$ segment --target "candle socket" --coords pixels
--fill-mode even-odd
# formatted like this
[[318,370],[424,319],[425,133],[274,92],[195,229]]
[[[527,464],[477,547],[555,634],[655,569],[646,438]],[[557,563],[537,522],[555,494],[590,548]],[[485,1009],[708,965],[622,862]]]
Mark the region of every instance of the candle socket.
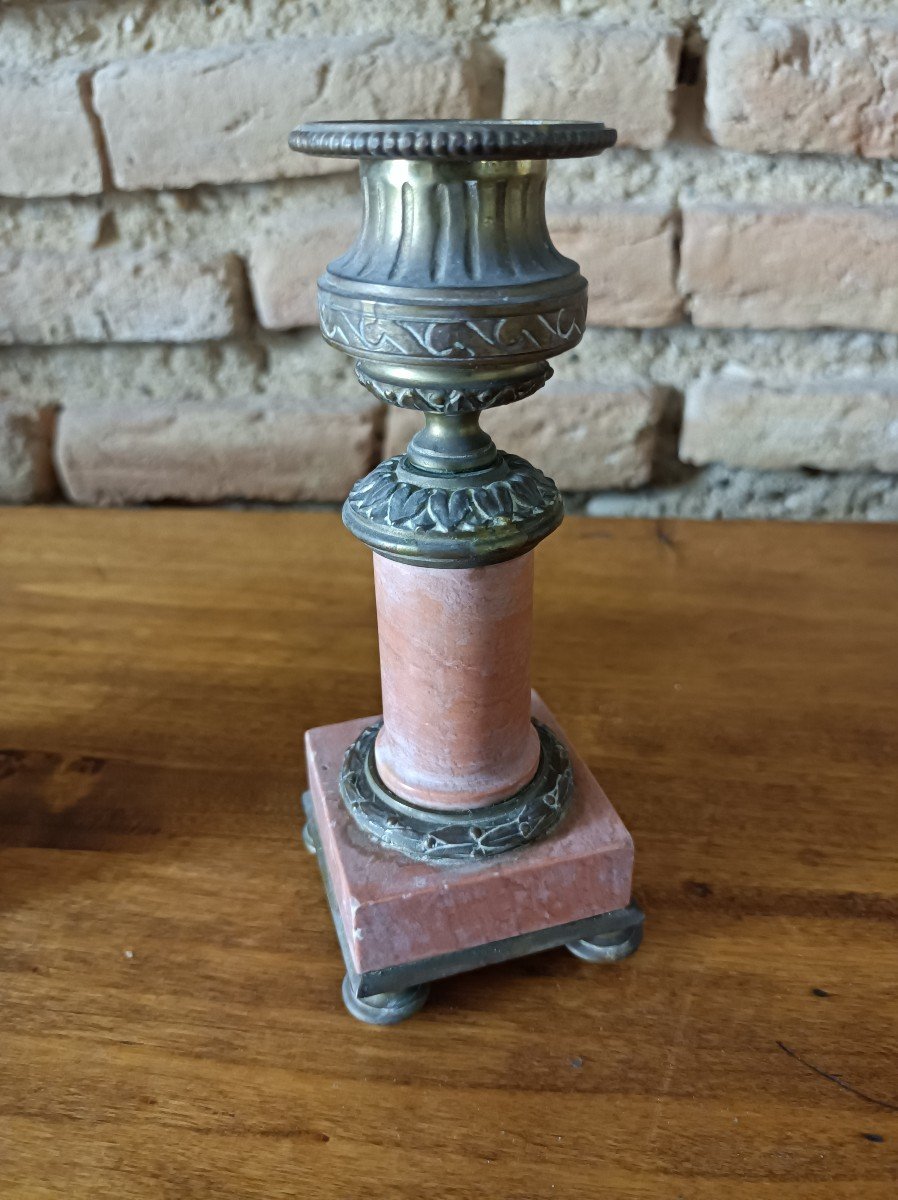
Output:
[[356,241],[319,280],[319,317],[325,340],[354,358],[359,382],[386,403],[423,412],[425,423],[404,452],[380,464],[352,488],[343,510],[344,523],[375,555],[384,716],[308,731],[307,846],[317,853],[348,971],[343,996],[353,1015],[376,1024],[392,1023],[419,1009],[429,981],[477,965],[561,944],[596,961],[631,954],[641,937],[642,913],[631,903],[632,841],[610,804],[529,684],[533,550],[563,519],[562,501],[554,482],[528,461],[499,449],[479,425],[480,412],[533,395],[552,375],[549,359],[575,346],[583,334],[587,286],[577,266],[553,247],[544,219],[547,159],[600,153],[615,141],[614,132],[595,122],[393,122],[312,123],[293,131],[290,145],[305,153],[359,158],[364,212]]

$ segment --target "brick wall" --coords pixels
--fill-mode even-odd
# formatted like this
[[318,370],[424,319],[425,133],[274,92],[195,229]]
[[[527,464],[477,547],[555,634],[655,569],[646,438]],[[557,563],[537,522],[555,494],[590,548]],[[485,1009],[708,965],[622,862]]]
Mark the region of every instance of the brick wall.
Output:
[[286,133],[303,118],[504,116],[602,119],[619,129],[619,147],[596,160],[557,164],[550,190],[550,223],[558,248],[580,261],[590,282],[590,329],[542,394],[483,419],[501,445],[532,457],[593,513],[898,518],[898,15],[891,1],[736,7],[713,0],[414,0],[329,1],[83,0],[79,4],[12,0],[0,14],[0,500],[18,502],[57,497],[85,505],[185,501],[335,502],[380,455],[397,452],[416,425],[415,415],[380,408],[354,381],[350,363],[322,344],[315,331],[314,280],[323,263],[346,248],[358,221],[355,173],[339,160],[311,160],[287,150]]

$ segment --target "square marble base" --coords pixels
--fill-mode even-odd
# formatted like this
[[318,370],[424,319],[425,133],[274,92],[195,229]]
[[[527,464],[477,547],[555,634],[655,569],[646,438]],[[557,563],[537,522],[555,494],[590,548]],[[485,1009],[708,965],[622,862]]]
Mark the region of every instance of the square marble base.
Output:
[[564,818],[544,839],[509,853],[462,865],[419,863],[373,842],[355,823],[338,793],[340,768],[347,746],[378,717],[359,719],[307,731],[305,744],[309,778],[306,813],[353,991],[361,996],[399,989],[493,962],[608,933],[632,923],[632,913],[622,912],[630,902],[633,859],[632,839],[596,780],[568,742],[551,713],[534,692],[532,715],[551,727],[568,747],[574,774],[574,794]]

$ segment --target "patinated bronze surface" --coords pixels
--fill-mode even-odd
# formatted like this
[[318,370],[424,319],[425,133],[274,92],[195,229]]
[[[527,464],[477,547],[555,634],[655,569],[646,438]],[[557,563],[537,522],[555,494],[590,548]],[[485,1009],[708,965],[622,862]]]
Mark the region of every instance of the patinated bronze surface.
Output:
[[474,566],[525,553],[559,524],[563,511],[555,486],[534,466],[499,451],[479,426],[479,412],[533,395],[552,374],[547,360],[574,347],[583,335],[587,287],[576,263],[562,256],[551,243],[545,220],[547,158],[594,154],[614,143],[614,132],[592,123],[529,123],[393,122],[308,125],[295,132],[290,144],[304,152],[361,158],[362,226],[353,247],[328,267],[319,283],[319,315],[324,338],[354,357],[360,382],[385,402],[425,413],[425,428],[414,437],[406,453],[382,464],[354,487],[343,512],[348,527],[376,552],[430,566]]

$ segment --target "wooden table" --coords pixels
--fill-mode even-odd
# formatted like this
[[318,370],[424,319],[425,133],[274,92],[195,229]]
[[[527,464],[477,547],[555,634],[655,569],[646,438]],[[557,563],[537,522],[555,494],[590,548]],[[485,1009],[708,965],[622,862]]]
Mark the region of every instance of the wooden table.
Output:
[[0,513],[0,746],[0,1134],[0,1195],[31,1200],[323,1197],[518,1198],[895,1200],[898,1174],[898,808],[896,793],[898,527],[571,521],[539,551],[534,678],[636,835],[638,895],[648,913],[646,942],[633,960],[600,969],[558,951],[436,984],[425,1012],[402,1026],[378,1030],[355,1023],[340,1004],[341,963],[315,864],[298,843],[303,728],[378,710],[378,681],[369,556],[327,515],[187,511],[97,512],[41,509]]

